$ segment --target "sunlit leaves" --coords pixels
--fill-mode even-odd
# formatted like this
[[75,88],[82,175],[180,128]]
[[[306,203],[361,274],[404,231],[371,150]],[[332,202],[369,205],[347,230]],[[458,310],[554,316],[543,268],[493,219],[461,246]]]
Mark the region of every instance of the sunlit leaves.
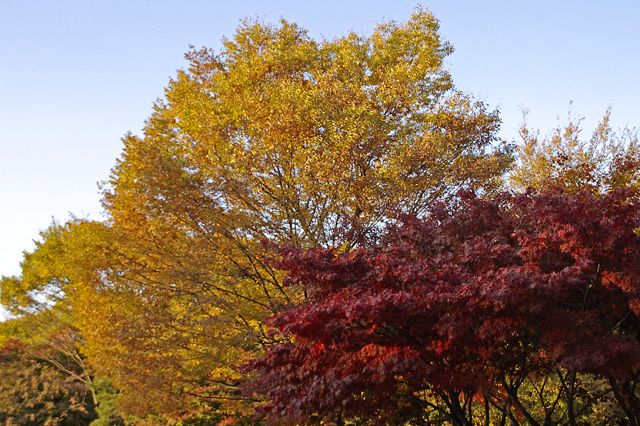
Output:
[[[298,303],[305,295],[298,286],[283,287],[282,273],[263,260],[274,253],[265,240],[304,248],[342,245],[346,250],[393,218],[397,208],[423,213],[428,202],[451,197],[459,188],[471,186],[489,194],[512,159],[508,148],[493,150],[500,118],[480,102],[454,90],[443,60],[453,49],[438,35],[438,20],[419,7],[406,23],[382,23],[370,37],[352,34],[331,40],[314,41],[302,27],[284,20],[274,25],[245,20],[217,53],[207,48],[188,52],[189,68],[178,72],[146,123],[143,136],[126,135],[123,150],[104,193],[104,204],[109,216],[106,260],[83,285],[94,290],[82,292],[83,326],[97,370],[112,378],[129,394],[139,394],[144,400],[129,405],[151,411],[184,406],[185,396],[236,399],[240,363],[272,341],[262,324],[266,317]],[[93,321],[96,317],[108,319],[104,324]]]
[[559,187],[573,193],[585,190],[601,193],[617,188],[630,187],[638,191],[639,185],[640,149],[637,130],[626,128],[616,134],[612,129],[610,123],[611,110],[609,108],[588,140],[582,137],[582,119],[569,116],[569,122],[564,127],[560,125],[547,136],[541,137],[539,133],[529,128],[525,120],[520,131],[521,142],[518,147],[519,161],[509,178],[510,185],[519,190]]

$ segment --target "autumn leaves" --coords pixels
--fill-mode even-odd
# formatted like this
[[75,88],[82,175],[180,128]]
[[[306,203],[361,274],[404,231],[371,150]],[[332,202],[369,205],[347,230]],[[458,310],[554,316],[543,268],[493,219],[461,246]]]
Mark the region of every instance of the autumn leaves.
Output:
[[[579,132],[565,133],[550,142],[539,142],[526,133],[517,164],[513,146],[498,141],[499,114],[453,87],[443,63],[452,48],[438,35],[438,21],[427,11],[418,8],[407,23],[382,23],[369,38],[354,33],[332,40],[313,41],[302,27],[283,21],[274,26],[246,20],[218,53],[205,49],[188,52],[190,66],[169,83],[164,101],[158,101],[140,136],[128,135],[104,192],[105,221],[72,220],[43,232],[43,242],[24,259],[22,276],[2,279],[2,302],[25,321],[45,311],[58,317],[60,327],[77,332],[76,347],[92,376],[109,380],[118,390],[118,405],[130,423],[177,422],[184,424],[252,422],[255,406],[271,414],[270,422],[436,423],[473,424],[479,421],[542,424],[586,418],[585,406],[624,395],[623,412],[636,402],[623,386],[635,384],[634,371],[612,374],[565,360],[554,324],[579,326],[594,339],[611,343],[611,352],[635,354],[635,313],[626,297],[635,293],[636,199],[628,192],[604,195],[616,186],[637,186],[637,138],[632,134],[615,144],[605,122],[574,168],[569,148]],[[581,183],[569,178],[587,167],[595,172],[590,194],[498,195],[500,189],[521,189],[529,182],[579,192]],[[598,241],[609,241],[610,251],[590,255],[594,244],[571,234],[585,224],[605,228]],[[598,397],[585,395],[579,372],[605,391]],[[563,217],[541,213],[555,202]],[[625,264],[612,261],[614,252],[625,253]],[[574,245],[587,254],[574,254]]]
[[[286,338],[248,365],[257,375],[247,387],[270,398],[261,408],[275,425],[283,418],[300,419],[318,416],[331,422],[340,416],[372,424],[432,424],[429,420],[440,417],[455,425],[490,424],[610,424],[624,410],[632,420],[639,400],[634,392],[640,360],[638,308],[638,271],[640,211],[637,200],[630,191],[617,190],[607,195],[595,196],[585,192],[573,196],[560,193],[506,195],[483,200],[470,193],[460,194],[459,206],[435,206],[423,221],[409,215],[385,233],[379,243],[344,254],[325,250],[282,250],[280,266],[289,272],[289,280],[308,289],[309,298],[296,307],[268,320]],[[597,413],[615,397],[621,409]]]

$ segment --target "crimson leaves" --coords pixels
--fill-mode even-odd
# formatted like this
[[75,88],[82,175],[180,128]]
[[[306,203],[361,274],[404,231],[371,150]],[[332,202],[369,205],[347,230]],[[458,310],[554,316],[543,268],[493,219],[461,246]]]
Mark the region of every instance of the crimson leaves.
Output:
[[[639,333],[640,295],[640,203],[630,192],[619,190],[603,196],[555,193],[510,195],[505,193],[487,201],[463,192],[455,203],[434,205],[426,219],[404,216],[400,225],[389,229],[377,244],[345,253],[323,249],[302,250],[283,248],[278,266],[288,272],[288,284],[304,286],[310,297],[302,304],[268,320],[281,340],[262,357],[247,364],[254,376],[246,391],[265,395],[269,401],[260,408],[273,421],[301,422],[316,418],[341,423],[348,417],[366,423],[395,424],[410,421],[414,424],[428,423],[430,414],[442,416],[454,424],[471,424],[478,415],[471,410],[483,401],[483,416],[537,424],[551,424],[551,411],[561,405],[570,425],[586,408],[577,404],[576,373],[606,379],[611,388],[598,396],[614,392],[627,416],[637,415],[638,401],[633,392],[624,392],[636,380],[640,359]],[[544,377],[556,373],[563,404],[554,403],[539,420],[528,409],[519,390],[527,377]]]

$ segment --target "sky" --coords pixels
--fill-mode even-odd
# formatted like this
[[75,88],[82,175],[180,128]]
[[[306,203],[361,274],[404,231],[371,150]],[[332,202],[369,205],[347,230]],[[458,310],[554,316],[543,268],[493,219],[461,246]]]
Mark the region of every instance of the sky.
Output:
[[[368,36],[378,23],[390,20],[405,21],[418,2],[399,0],[282,1],[270,0],[107,0],[0,0],[0,275],[18,275],[23,250],[34,250],[33,240],[55,219],[63,221],[72,216],[102,219],[98,182],[106,180],[122,148],[121,138],[128,132],[139,134],[155,100],[162,97],[170,78],[187,65],[183,56],[190,46],[207,46],[219,51],[222,37],[232,36],[242,17],[257,17],[260,21],[277,22],[281,17],[305,27],[315,39],[340,37],[351,31]],[[509,141],[516,140],[524,109],[529,110],[528,123],[545,134],[567,119],[569,108],[576,116],[583,116],[587,135],[610,106],[614,127],[640,127],[640,27],[640,2],[633,0],[589,1],[506,0],[502,1],[422,0],[422,4],[441,21],[440,33],[456,48],[447,65],[457,87],[500,110],[503,123],[500,136]]]

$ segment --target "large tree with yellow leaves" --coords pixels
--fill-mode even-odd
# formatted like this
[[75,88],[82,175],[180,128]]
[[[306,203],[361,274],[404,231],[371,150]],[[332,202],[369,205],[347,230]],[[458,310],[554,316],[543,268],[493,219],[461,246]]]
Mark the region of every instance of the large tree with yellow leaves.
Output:
[[[73,279],[73,302],[77,324],[88,344],[87,354],[97,374],[111,378],[124,392],[124,403],[140,412],[218,409],[217,401],[238,400],[239,365],[271,341],[263,326],[264,319],[306,297],[301,289],[282,287],[282,274],[264,261],[272,253],[266,241],[304,248],[341,246],[341,251],[357,245],[403,210],[420,216],[432,201],[449,199],[461,188],[470,187],[481,193],[494,192],[511,160],[509,149],[498,141],[499,116],[471,97],[454,89],[443,61],[453,49],[438,33],[438,21],[426,10],[418,8],[406,23],[381,23],[369,37],[353,33],[331,40],[314,41],[303,28],[283,20],[275,25],[244,21],[218,54],[207,48],[187,53],[190,66],[169,83],[164,100],[157,102],[141,136],[126,135],[123,150],[104,192],[104,205],[109,218],[103,225],[83,225],[71,240],[85,251]],[[199,406],[188,405],[191,395]]]

